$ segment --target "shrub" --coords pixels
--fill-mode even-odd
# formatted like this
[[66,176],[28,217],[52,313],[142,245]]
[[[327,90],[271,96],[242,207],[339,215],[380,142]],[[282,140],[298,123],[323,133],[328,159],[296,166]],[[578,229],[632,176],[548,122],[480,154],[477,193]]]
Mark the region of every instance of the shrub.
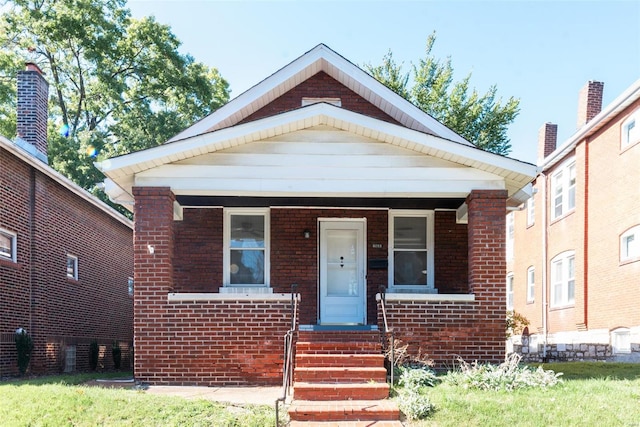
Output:
[[94,371],[97,369],[98,362],[99,356],[99,346],[98,342],[95,340],[90,343],[89,350],[89,365],[91,370]]
[[112,354],[114,366],[114,369],[120,369],[121,365],[121,349],[118,342],[114,341],[112,345]]
[[500,390],[511,391],[526,388],[549,388],[562,381],[559,377],[563,374],[548,370],[543,370],[541,366],[536,369],[526,366],[520,366],[521,357],[517,354],[510,354],[501,365],[481,364],[475,362],[470,365],[459,358],[460,370],[447,373],[446,379],[449,383],[467,388],[485,390]]
[[432,403],[427,395],[422,394],[415,390],[408,390],[400,393],[399,406],[400,409],[409,420],[417,420],[426,418],[435,408],[434,404]]
[[17,354],[17,362],[19,371],[22,376],[26,373],[34,346],[33,340],[27,332],[27,331],[21,328],[17,328],[15,335],[15,339]]
[[403,386],[405,389],[419,391],[420,388],[425,387],[434,387],[438,381],[435,372],[428,368],[424,367],[415,368],[407,367],[401,367],[400,372],[399,385]]
[[508,338],[514,335],[518,335],[522,333],[525,327],[529,326],[530,322],[526,317],[519,313],[514,310],[509,310],[511,311],[507,311],[506,324],[506,337]]

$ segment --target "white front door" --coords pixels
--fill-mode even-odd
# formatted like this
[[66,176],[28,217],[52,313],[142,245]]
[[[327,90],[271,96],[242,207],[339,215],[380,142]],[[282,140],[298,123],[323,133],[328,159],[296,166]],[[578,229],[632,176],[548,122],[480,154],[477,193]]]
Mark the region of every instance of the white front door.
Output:
[[320,310],[319,324],[366,324],[365,247],[365,220],[320,220],[320,296],[319,300]]

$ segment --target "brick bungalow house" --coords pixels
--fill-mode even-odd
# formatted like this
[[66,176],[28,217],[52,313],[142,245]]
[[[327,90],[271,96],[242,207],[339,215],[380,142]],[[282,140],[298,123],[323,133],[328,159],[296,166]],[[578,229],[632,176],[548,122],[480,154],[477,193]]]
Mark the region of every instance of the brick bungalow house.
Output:
[[527,335],[514,337],[510,344],[529,360],[597,360],[640,361],[640,207],[640,80],[638,80],[602,110],[603,82],[589,81],[579,94],[577,133],[556,147],[557,125],[549,123],[542,126],[539,135],[538,161],[540,172],[533,183],[534,195],[521,210],[508,215],[509,226],[507,292],[511,306],[531,321]]
[[113,199],[122,201],[135,210],[134,251],[135,289],[134,302],[135,368],[137,379],[156,384],[275,384],[282,380],[283,338],[295,318],[294,329],[303,332],[355,331],[353,335],[383,329],[383,296],[387,323],[414,354],[420,351],[440,365],[452,363],[457,354],[468,360],[499,361],[504,357],[505,293],[505,214],[508,206],[519,206],[529,196],[523,190],[535,175],[536,166],[482,151],[390,90],[322,43],[160,146],[97,163],[107,177],[105,188]]
[[100,366],[112,367],[111,344],[117,340],[123,350],[123,367],[129,365],[129,349],[133,333],[133,302],[128,290],[128,277],[133,276],[132,222],[48,166],[47,155],[48,84],[37,66],[30,64],[18,74],[18,138],[12,141],[0,135],[0,378],[18,373],[14,335],[17,328],[25,328],[35,343],[30,366],[31,373],[53,373],[89,369],[89,343],[96,339],[100,345]]

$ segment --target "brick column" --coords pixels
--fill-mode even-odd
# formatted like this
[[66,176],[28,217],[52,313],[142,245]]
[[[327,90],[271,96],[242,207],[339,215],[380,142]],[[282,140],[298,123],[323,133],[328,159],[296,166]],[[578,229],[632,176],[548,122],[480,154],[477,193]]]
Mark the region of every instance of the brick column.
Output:
[[503,190],[473,190],[467,199],[468,211],[468,247],[469,291],[474,294],[478,305],[479,321],[482,325],[483,341],[490,360],[499,361],[504,356],[505,340],[506,293],[505,281],[506,267],[505,239],[506,235],[506,204],[507,192]]
[[133,187],[133,193],[135,200],[134,220],[135,224],[134,233],[134,338],[135,378],[148,381],[155,370],[154,365],[162,362],[163,358],[161,354],[167,343],[162,341],[170,339],[161,330],[163,317],[166,311],[167,297],[173,286],[173,253],[174,241],[173,218],[173,205],[175,197],[168,187]]

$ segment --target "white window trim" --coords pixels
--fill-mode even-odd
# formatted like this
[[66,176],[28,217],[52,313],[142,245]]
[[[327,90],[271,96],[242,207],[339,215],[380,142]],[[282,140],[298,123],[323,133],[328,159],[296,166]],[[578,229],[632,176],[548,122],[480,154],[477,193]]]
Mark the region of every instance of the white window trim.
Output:
[[[389,224],[388,229],[388,288],[392,290],[422,291],[427,293],[435,291],[434,278],[434,211],[430,210],[390,210],[388,217]],[[427,247],[427,265],[426,286],[420,285],[394,285],[394,217],[424,217],[427,221],[427,225],[426,229],[427,237],[426,241]]]
[[623,150],[639,142],[640,142],[640,108],[631,114],[621,125],[620,146],[622,150]]
[[341,98],[331,97],[303,97],[301,103],[302,107],[310,105],[317,103],[327,103],[338,107],[342,106],[341,102]]
[[[556,308],[572,306],[575,304],[575,251],[566,251],[559,254],[551,260],[551,282],[550,284],[551,288],[550,292],[551,296],[551,307]],[[558,283],[561,286],[562,294],[560,301],[556,300],[555,291],[555,287]],[[569,282],[572,278],[574,285],[574,295],[573,299],[569,299]],[[573,259],[574,266],[573,277],[570,277],[568,273],[569,259]],[[561,278],[555,277],[556,271],[555,265],[561,263]]]
[[534,195],[532,195],[528,200],[527,198],[526,207],[527,223],[527,227],[534,225],[535,221],[535,202]]
[[[620,236],[620,262],[625,262],[640,259],[640,225],[637,225],[630,228],[626,231]],[[627,242],[630,237],[633,239],[634,243],[633,249],[631,253],[629,253],[629,246]]]
[[0,233],[10,238],[10,246],[11,244],[10,252],[10,256],[0,255],[0,259],[12,262],[17,262],[17,234],[12,232],[5,229],[0,229]]
[[[270,287],[270,208],[224,208],[223,252],[223,286],[231,288],[266,288]],[[265,246],[264,250],[265,254],[264,267],[264,284],[230,284],[230,272],[229,268],[230,260],[231,215],[263,215],[265,219],[265,228],[264,232]]]
[[535,268],[532,266],[527,269],[527,303],[533,303],[535,300]]
[[[575,158],[571,158],[558,167],[551,176],[551,189],[550,193],[551,197],[550,203],[551,219],[554,220],[564,217],[575,210],[576,198],[577,174]],[[556,215],[556,203],[557,193],[556,189],[559,184],[562,190],[560,194],[561,200],[561,212]],[[571,182],[571,171],[573,167],[575,181],[572,187],[570,184]],[[573,206],[569,206],[570,197],[569,196],[573,188]],[[558,176],[562,176],[559,180]]]
[[509,273],[506,277],[506,304],[507,310],[513,310],[514,308],[514,286],[515,288],[514,281],[514,275],[513,273]]
[[[74,255],[70,254],[67,254],[66,261],[67,259],[67,274],[66,272],[67,278],[78,281],[78,272],[79,266],[78,257]],[[68,262],[70,259],[73,260],[74,264],[73,274],[69,274],[68,267]]]

